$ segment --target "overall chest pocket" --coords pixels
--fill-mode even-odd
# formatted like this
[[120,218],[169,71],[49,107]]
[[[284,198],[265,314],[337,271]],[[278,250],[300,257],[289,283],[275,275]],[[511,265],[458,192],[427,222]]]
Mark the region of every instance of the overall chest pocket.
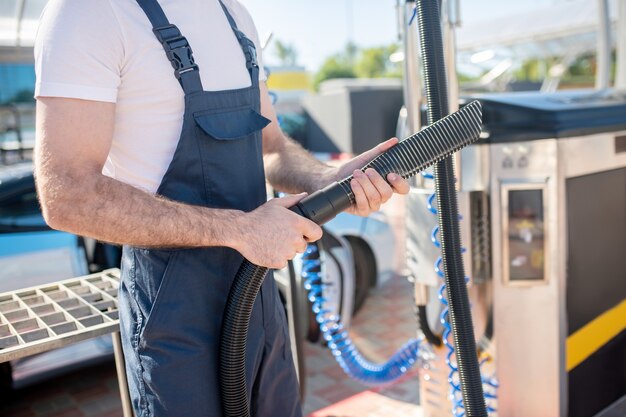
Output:
[[254,133],[260,131],[271,122],[250,107],[249,106],[219,112],[209,111],[194,112],[194,119],[199,128],[209,136],[218,140],[236,140],[245,138]]

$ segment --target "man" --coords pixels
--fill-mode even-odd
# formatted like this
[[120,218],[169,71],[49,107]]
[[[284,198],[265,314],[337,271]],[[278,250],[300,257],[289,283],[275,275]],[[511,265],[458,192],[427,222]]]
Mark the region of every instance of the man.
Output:
[[[221,416],[217,366],[217,351],[222,314],[231,282],[243,258],[265,267],[280,268],[322,234],[318,226],[286,209],[304,197],[304,193],[266,202],[265,177],[278,190],[294,193],[311,192],[354,172],[352,184],[356,199],[354,214],[369,215],[395,192],[408,193],[407,181],[391,173],[386,181],[371,169],[362,174],[358,169],[397,141],[392,139],[336,169],[321,164],[281,132],[268,97],[256,31],[248,13],[237,0],[51,0],[43,14],[35,48],[37,80],[37,121],[36,178],[44,215],[51,227],[123,245],[122,280],[119,294],[121,330],[134,409],[137,416]],[[297,416],[301,414],[284,316],[273,278],[267,277],[255,303],[247,348],[247,380],[254,416]]]

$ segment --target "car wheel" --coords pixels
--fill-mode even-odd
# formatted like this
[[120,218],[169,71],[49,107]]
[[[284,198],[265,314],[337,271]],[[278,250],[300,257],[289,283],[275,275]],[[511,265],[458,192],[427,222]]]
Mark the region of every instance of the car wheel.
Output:
[[363,305],[368,295],[370,286],[376,283],[377,272],[375,259],[372,251],[365,241],[359,238],[350,236],[345,236],[352,248],[354,261],[355,279],[355,289],[353,315],[357,313]]

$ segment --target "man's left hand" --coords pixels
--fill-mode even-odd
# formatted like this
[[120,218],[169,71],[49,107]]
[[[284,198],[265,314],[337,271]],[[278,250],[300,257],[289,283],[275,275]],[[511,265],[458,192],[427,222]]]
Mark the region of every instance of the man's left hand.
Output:
[[378,145],[374,148],[361,154],[338,168],[337,179],[341,180],[351,175],[354,177],[351,182],[351,186],[355,197],[356,204],[346,211],[360,216],[367,216],[374,212],[379,210],[381,205],[389,200],[394,192],[400,194],[408,194],[409,190],[409,185],[407,181],[397,174],[391,173],[387,175],[387,181],[377,172],[369,167],[364,173],[360,170],[363,167],[377,156],[386,151],[398,143],[398,138],[392,138]]

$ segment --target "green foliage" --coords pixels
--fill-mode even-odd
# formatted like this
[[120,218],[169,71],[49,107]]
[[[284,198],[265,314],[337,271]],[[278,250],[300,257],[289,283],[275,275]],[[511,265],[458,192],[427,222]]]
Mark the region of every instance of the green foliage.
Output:
[[348,43],[342,52],[327,58],[316,75],[314,81],[314,85],[317,90],[320,83],[325,80],[339,78],[378,78],[385,77],[402,78],[402,66],[398,63],[392,63],[389,58],[394,53],[398,50],[398,46],[394,44],[386,46],[360,49],[352,43]]
[[282,66],[295,66],[297,62],[298,55],[295,47],[291,44],[284,43],[277,39],[274,43],[274,51]]
[[398,47],[394,43],[393,45],[363,49],[360,54],[355,66],[355,70],[358,76],[364,78],[374,78],[387,77],[393,74],[393,75],[397,77],[401,76],[401,68],[397,63],[395,64],[390,61],[390,56],[397,51]]
[[343,57],[340,55],[336,55],[329,58],[328,57],[315,76],[314,81],[314,86],[316,90],[321,82],[329,79],[346,78],[356,78],[357,76],[352,65]]

